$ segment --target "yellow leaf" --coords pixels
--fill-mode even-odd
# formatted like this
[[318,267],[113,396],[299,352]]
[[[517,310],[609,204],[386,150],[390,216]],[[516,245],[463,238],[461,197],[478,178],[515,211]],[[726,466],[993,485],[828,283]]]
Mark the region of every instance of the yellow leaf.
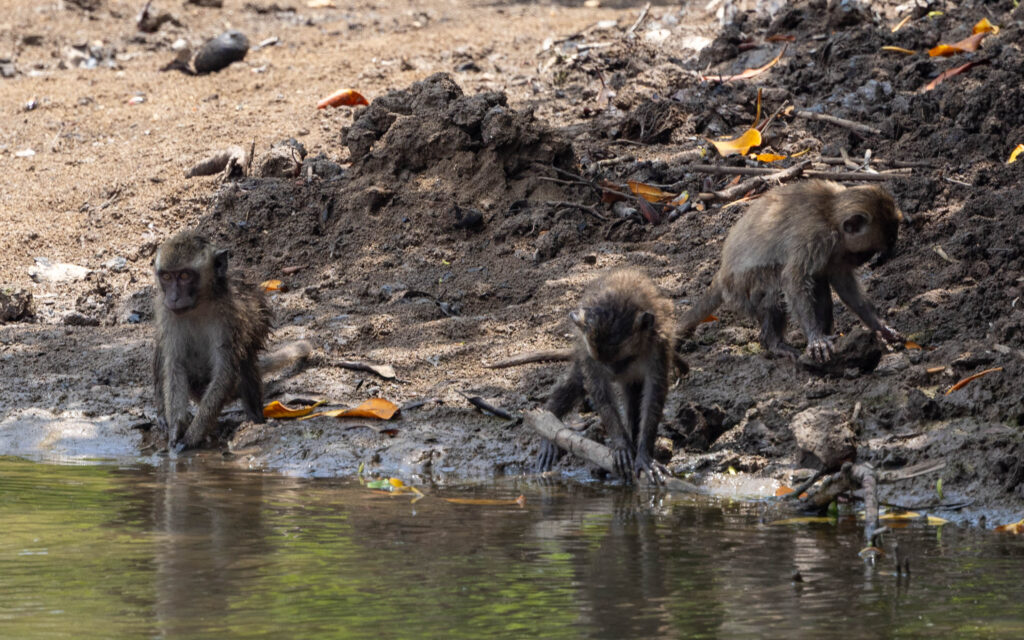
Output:
[[260,288],[267,292],[271,292],[280,291],[283,289],[283,283],[281,280],[273,279],[265,281],[260,284]]
[[881,50],[893,52],[901,53],[909,55],[915,55],[916,51],[896,46],[882,46]]
[[517,505],[521,507],[525,505],[525,496],[521,495],[515,499],[484,499],[462,498],[445,498],[445,501],[456,504],[473,505],[488,506]]
[[756,103],[756,110],[754,124],[753,122],[752,127],[756,128],[760,120],[761,113],[762,97],[762,89],[759,87],[758,91]]
[[907,22],[911,20],[912,15],[908,15],[897,24],[890,29],[893,34],[903,27]]
[[998,526],[995,529],[995,531],[1000,532],[1005,532],[1009,533],[1018,534],[1024,533],[1024,518],[1022,520],[1016,523]]
[[661,203],[675,197],[675,194],[669,193],[651,185],[636,181],[629,180],[627,183],[630,190],[633,194],[651,203]]
[[739,74],[724,77],[712,75],[701,76],[702,81],[712,81],[727,82],[735,80],[740,80],[752,78],[766,71],[779,62],[789,44],[787,42],[776,57],[762,67],[751,69],[747,69]]
[[1007,164],[1014,163],[1022,152],[1024,152],[1024,144],[1018,144],[1011,153],[1007,162]]
[[801,151],[791,155],[790,157],[792,158],[796,158],[804,155],[810,152],[810,148],[808,147]]
[[999,30],[998,26],[991,24],[987,18],[983,18],[973,26],[972,33],[974,34],[986,32],[990,32],[993,34],[998,34]]
[[686,191],[684,191],[677,197],[668,203],[673,206],[679,206],[685,203],[689,200],[689,193]]
[[935,516],[930,516],[930,514],[927,518],[927,524],[931,526],[940,526],[948,523],[949,521],[939,517]]
[[927,13],[927,17],[932,19],[943,16],[945,12],[941,11],[936,11],[938,10],[934,11],[931,11]]
[[738,154],[746,154],[753,147],[760,146],[762,141],[761,134],[757,129],[751,128],[739,137],[732,140],[716,141],[708,140],[716,149],[722,157],[726,157]]
[[315,407],[322,405],[326,401],[319,401],[314,404],[303,407],[293,408],[287,406],[278,401],[273,401],[265,406],[263,410],[264,417],[269,418],[299,418],[307,415],[311,413]]
[[392,477],[388,479],[391,486],[400,489],[405,488],[405,485],[401,479]]
[[959,53],[976,51],[980,46],[983,39],[988,36],[992,32],[979,32],[951,45],[941,44],[929,50],[929,56],[934,57],[938,56],[947,57]]
[[303,419],[307,419],[315,417],[348,417],[371,418],[387,420],[394,416],[397,412],[399,407],[387,400],[380,398],[371,398],[357,407],[348,409],[340,409],[321,412],[304,417]]
[[756,156],[756,160],[760,162],[770,163],[786,159],[787,156],[770,153],[761,153]]
[[911,511],[906,511],[898,514],[892,513],[886,513],[879,516],[879,520],[907,520],[918,519],[922,517],[921,514]]

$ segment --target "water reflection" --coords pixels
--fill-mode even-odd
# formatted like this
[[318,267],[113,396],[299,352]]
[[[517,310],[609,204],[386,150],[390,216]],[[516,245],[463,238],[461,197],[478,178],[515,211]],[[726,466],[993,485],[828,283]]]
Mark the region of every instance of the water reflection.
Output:
[[[1020,599],[1019,578],[1024,543],[1018,538],[981,531],[913,525],[895,532],[912,564],[912,577],[897,579],[889,564],[872,568],[858,559],[861,531],[852,519],[824,525],[764,525],[757,505],[666,500],[614,487],[550,485],[533,480],[511,480],[471,489],[436,491],[413,505],[408,497],[382,496],[345,482],[298,479],[241,471],[212,458],[190,457],[158,467],[54,466],[0,458],[0,637],[239,637],[445,637],[655,638],[820,637],[841,632],[844,637],[939,634],[983,637],[1024,635],[1024,605]],[[524,493],[527,506],[451,504],[441,497],[513,498]]]

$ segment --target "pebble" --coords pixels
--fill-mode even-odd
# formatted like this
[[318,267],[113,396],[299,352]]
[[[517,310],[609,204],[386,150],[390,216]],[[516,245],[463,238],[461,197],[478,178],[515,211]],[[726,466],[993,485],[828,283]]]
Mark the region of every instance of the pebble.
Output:
[[222,69],[237,61],[243,60],[249,48],[249,41],[244,34],[236,30],[230,30],[206,42],[200,49],[195,58],[193,63],[196,73],[203,74],[208,73]]

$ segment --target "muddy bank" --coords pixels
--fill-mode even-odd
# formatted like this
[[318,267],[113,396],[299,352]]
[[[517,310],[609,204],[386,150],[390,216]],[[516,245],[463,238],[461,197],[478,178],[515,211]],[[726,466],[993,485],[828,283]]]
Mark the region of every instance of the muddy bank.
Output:
[[[543,402],[561,368],[553,363],[490,371],[480,363],[524,350],[565,347],[568,312],[584,286],[606,267],[628,265],[643,268],[683,311],[711,280],[725,233],[743,209],[696,196],[728,187],[733,177],[693,169],[696,161],[734,168],[758,163],[741,157],[700,159],[706,139],[737,135],[753,122],[758,87],[767,113],[778,112],[760,150],[810,159],[817,170],[886,171],[907,162],[885,182],[908,217],[896,257],[880,268],[863,270],[862,281],[887,321],[923,348],[881,352],[878,366],[820,374],[760,355],[754,327],[728,314],[702,327],[686,348],[690,371],[671,391],[661,431],[671,470],[715,479],[732,469],[759,480],[758,493],[807,474],[817,463],[801,446],[797,433],[842,431],[856,459],[888,470],[943,459],[941,499],[931,475],[884,488],[884,497],[904,506],[998,511],[1009,519],[1024,505],[1024,407],[1019,380],[1024,368],[1024,205],[1016,194],[1024,165],[1005,163],[1013,144],[1024,140],[1020,9],[992,12],[1001,29],[976,52],[954,60],[882,51],[891,44],[920,50],[967,36],[980,11],[967,5],[938,17],[916,16],[894,35],[895,2],[843,14],[826,11],[823,3],[800,2],[772,15],[741,11],[724,30],[697,9],[655,8],[634,31],[635,9],[575,14],[578,26],[543,33],[532,10],[477,9],[495,20],[517,20],[530,27],[528,42],[503,41],[507,52],[468,48],[444,58],[376,67],[383,79],[364,74],[370,106],[308,116],[309,105],[286,97],[258,106],[270,122],[262,124],[250,177],[169,177],[162,166],[140,181],[126,177],[73,204],[95,227],[64,247],[52,239],[41,245],[21,221],[25,254],[5,257],[4,280],[33,293],[33,316],[0,326],[0,358],[12,390],[1,399],[0,446],[4,452],[67,455],[155,454],[149,374],[149,260],[158,241],[183,225],[197,226],[232,250],[232,262],[254,282],[281,277],[290,290],[272,295],[278,341],[306,337],[318,347],[307,366],[269,383],[269,399],[328,399],[337,407],[380,396],[400,404],[428,400],[389,424],[323,419],[243,424],[239,412],[225,414],[219,446],[241,464],[298,474],[351,475],[362,462],[367,471],[442,483],[526,471],[539,441],[520,425],[479,413],[464,396],[476,396],[517,415]],[[269,50],[223,71],[221,79],[173,77],[196,92],[200,118],[220,118],[211,105],[266,93],[259,65],[283,65],[285,53]],[[598,185],[603,181],[668,185],[691,196],[656,225],[637,202],[603,203]],[[321,42],[328,20],[305,27],[235,10],[260,35],[280,28],[295,44]],[[43,253],[86,268],[54,281],[29,281],[27,271]],[[786,114],[786,104],[876,127],[874,134]],[[210,150],[194,144],[176,147],[165,162],[181,175]],[[735,74],[771,62],[786,43],[778,64],[751,81],[723,83],[698,77]],[[339,369],[339,361],[390,363],[397,379]],[[962,59],[987,61],[929,91],[923,87]],[[248,142],[252,130],[229,120],[217,148]],[[265,162],[290,137],[303,146],[280,166]],[[947,395],[950,386],[965,375],[1003,368]],[[859,323],[838,306],[837,330],[849,334]],[[557,471],[586,478],[591,472],[567,458]],[[124,229],[143,239],[130,244],[99,239]],[[282,123],[281,114],[302,113],[299,127]],[[191,115],[159,113],[186,127]],[[154,66],[165,45],[141,60]],[[452,28],[429,20],[428,33]]]

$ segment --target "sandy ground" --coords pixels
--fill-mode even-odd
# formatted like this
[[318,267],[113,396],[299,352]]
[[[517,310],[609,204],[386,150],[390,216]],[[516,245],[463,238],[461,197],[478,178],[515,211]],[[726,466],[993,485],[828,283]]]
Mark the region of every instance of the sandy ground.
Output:
[[[254,282],[280,277],[290,290],[272,294],[278,341],[307,337],[317,348],[307,365],[270,381],[267,399],[323,399],[347,407],[377,396],[410,406],[390,423],[329,419],[249,425],[236,410],[225,413],[219,447],[243,464],[297,474],[350,475],[358,469],[436,482],[462,481],[527,470],[539,440],[520,424],[477,412],[464,397],[478,396],[517,415],[542,403],[561,370],[557,363],[488,370],[480,363],[518,352],[567,345],[567,313],[584,286],[608,266],[638,265],[684,310],[711,280],[724,234],[743,210],[696,194],[729,187],[734,176],[703,173],[692,164],[770,166],[706,152],[705,138],[735,137],[753,122],[757,88],[763,88],[764,114],[778,113],[760,150],[789,155],[805,150],[818,171],[895,170],[885,182],[908,217],[896,259],[863,273],[863,283],[887,320],[924,348],[882,352],[878,367],[835,369],[826,375],[760,355],[753,326],[725,312],[685,346],[690,370],[672,389],[661,429],[669,468],[744,494],[765,493],[816,466],[794,435],[809,429],[833,440],[849,432],[856,459],[888,470],[943,460],[943,471],[884,488],[891,501],[945,513],[1016,520],[1024,503],[1021,374],[1024,369],[1024,205],[1018,196],[1023,163],[1005,164],[1013,145],[1023,142],[1021,12],[1008,2],[962,6],[936,18],[917,14],[895,35],[896,3],[875,3],[873,11],[801,1],[772,14],[727,2],[726,27],[700,3],[656,6],[448,2],[360,3],[313,9],[304,2],[225,2],[221,9],[158,1],[150,8],[176,17],[151,35],[135,28],[140,4],[108,0],[44,3],[15,0],[0,20],[0,63],[14,75],[0,79],[0,173],[0,284],[6,294],[31,293],[33,314],[0,325],[0,453],[50,457],[160,456],[151,395],[150,261],[157,243],[182,228],[198,227],[232,251],[232,264]],[[183,43],[194,47],[229,28],[243,31],[252,47],[243,61],[206,76],[163,70]],[[692,197],[654,226],[631,201],[612,209],[590,185],[605,180],[667,185]],[[188,167],[229,144],[256,149],[248,178],[184,177]],[[960,41],[984,15],[1002,28],[977,51],[946,60],[921,53],[938,43]],[[273,144],[294,137],[309,155],[297,174],[271,178],[263,167]],[[876,127],[876,134],[785,115],[786,103]],[[372,106],[316,110],[316,101],[342,87],[357,88]],[[701,73],[733,74],[769,63],[790,38],[780,63],[754,79],[723,84],[698,78]],[[336,366],[350,360],[392,364],[394,381]],[[923,90],[939,73],[971,59],[985,62],[927,92]],[[958,378],[997,366],[1003,369],[946,395]],[[455,225],[466,209],[482,213],[480,229]],[[586,478],[590,471],[567,457],[558,470]],[[844,308],[836,328],[848,334],[858,323]],[[888,44],[917,50],[915,57],[879,49]],[[846,152],[850,167],[829,161]]]

